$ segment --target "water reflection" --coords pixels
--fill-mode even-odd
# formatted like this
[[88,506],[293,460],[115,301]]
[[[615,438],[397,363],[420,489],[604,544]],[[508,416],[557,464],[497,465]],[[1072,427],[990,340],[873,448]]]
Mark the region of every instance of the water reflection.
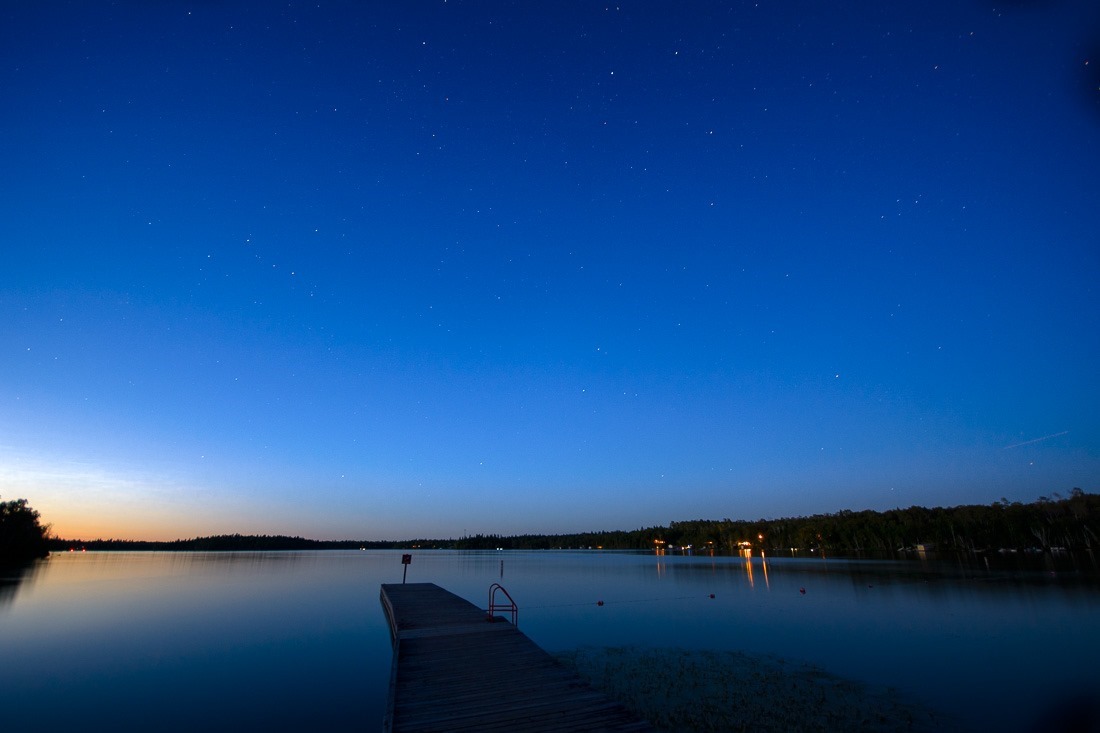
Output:
[[[732,557],[676,552],[415,552],[407,580],[435,582],[481,606],[491,583],[501,581],[519,605],[525,632],[550,652],[588,646],[643,646],[769,654],[818,665],[837,675],[896,687],[938,707],[969,716],[975,728],[1019,731],[1070,693],[1099,694],[1089,666],[1100,656],[1100,638],[1093,619],[1100,604],[1100,579],[1095,556],[884,559],[768,556],[758,549]],[[390,660],[389,634],[378,606],[378,584],[402,581],[401,551],[268,553],[66,553],[16,573],[0,573],[0,704],[6,712],[4,729],[30,729],[55,698],[74,702],[54,715],[53,729],[112,730],[190,730],[219,715],[219,728],[346,728],[377,729],[384,707]]]
[[[387,558],[353,553],[93,553],[66,555],[53,556],[30,587],[25,586],[0,620],[0,701],[5,711],[4,730],[183,731],[206,728],[248,730],[377,729],[383,708],[390,651],[383,620],[376,612],[378,580],[389,574]],[[50,703],[65,698],[65,707]],[[43,710],[50,712],[43,728]]]
[[21,585],[32,583],[43,560],[34,560],[29,563],[14,565],[0,564],[0,611],[13,602]]

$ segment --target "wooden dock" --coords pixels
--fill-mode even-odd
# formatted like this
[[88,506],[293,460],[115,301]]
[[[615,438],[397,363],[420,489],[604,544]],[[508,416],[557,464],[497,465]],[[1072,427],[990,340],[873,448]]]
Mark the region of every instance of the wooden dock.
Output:
[[382,584],[381,599],[393,637],[393,659],[388,703],[384,724],[385,733],[485,731],[534,732],[652,731],[650,726],[584,683],[506,620],[489,621],[485,611],[433,583]]

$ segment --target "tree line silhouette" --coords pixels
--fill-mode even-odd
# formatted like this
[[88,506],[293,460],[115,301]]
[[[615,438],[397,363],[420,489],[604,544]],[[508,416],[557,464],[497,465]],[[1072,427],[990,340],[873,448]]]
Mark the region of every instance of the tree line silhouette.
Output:
[[268,551],[275,550],[386,549],[564,549],[593,548],[629,550],[683,548],[734,555],[742,547],[776,550],[888,553],[925,547],[942,551],[976,553],[1003,550],[1082,550],[1100,548],[1100,495],[1074,488],[1066,498],[1056,493],[1029,503],[1013,502],[1003,499],[990,505],[967,505],[945,508],[908,507],[879,512],[843,510],[836,513],[774,519],[742,520],[690,520],[632,530],[601,531],[567,534],[478,535],[447,539],[421,539],[394,541],[360,540],[326,541],[276,535],[225,535],[161,542],[122,540],[48,540],[50,550]]
[[412,547],[443,549],[450,548],[453,540],[410,540],[392,541],[370,540],[315,540],[297,536],[275,535],[250,535],[232,534],[163,541],[104,539],[89,540],[53,538],[49,540],[49,550],[54,551],[85,550],[106,551],[282,551],[305,550],[405,549]]
[[567,548],[640,549],[689,547],[732,555],[744,547],[778,550],[853,552],[893,552],[917,549],[918,545],[943,551],[973,553],[1005,549],[1078,550],[1100,548],[1100,495],[1074,488],[1068,497],[1041,497],[1033,503],[1009,502],[1006,498],[991,505],[966,505],[947,508],[914,507],[881,511],[864,510],[775,519],[741,520],[691,520],[629,531],[596,532],[565,535],[475,536],[455,541],[457,549],[522,549]]
[[18,499],[10,501],[0,501],[0,563],[17,563],[47,556],[49,548],[47,538],[49,527],[41,525],[39,513],[28,506],[26,499]]

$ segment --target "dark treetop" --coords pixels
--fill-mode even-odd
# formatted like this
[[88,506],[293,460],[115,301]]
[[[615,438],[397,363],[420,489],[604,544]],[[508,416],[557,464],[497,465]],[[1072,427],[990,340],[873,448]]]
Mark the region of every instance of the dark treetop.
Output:
[[39,522],[40,514],[28,506],[26,499],[18,499],[11,501],[0,501],[0,564],[21,562],[41,557],[45,557],[48,553],[47,537],[48,527],[43,527]]

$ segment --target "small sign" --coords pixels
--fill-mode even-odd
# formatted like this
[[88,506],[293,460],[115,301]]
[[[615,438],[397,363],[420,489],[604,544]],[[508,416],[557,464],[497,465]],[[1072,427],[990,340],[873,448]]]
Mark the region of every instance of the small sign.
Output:
[[407,565],[411,564],[412,558],[412,554],[402,554],[402,564]]

